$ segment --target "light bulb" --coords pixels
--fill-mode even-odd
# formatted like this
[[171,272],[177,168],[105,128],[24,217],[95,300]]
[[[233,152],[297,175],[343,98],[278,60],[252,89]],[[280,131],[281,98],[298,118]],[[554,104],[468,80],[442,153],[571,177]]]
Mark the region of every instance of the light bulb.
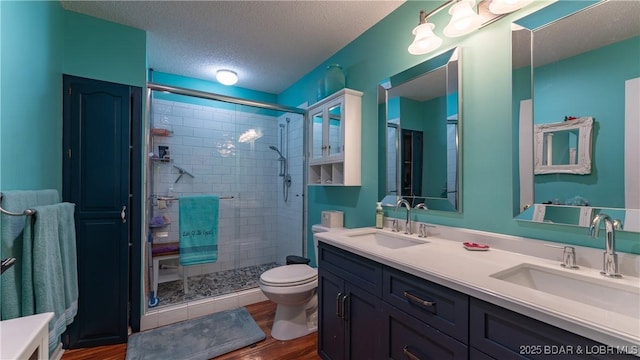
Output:
[[505,14],[516,11],[533,2],[533,0],[492,0],[489,6],[489,11],[494,14]]
[[449,13],[452,17],[448,25],[444,28],[443,33],[448,37],[456,37],[465,35],[477,29],[482,25],[482,21],[480,17],[473,9],[475,5],[475,0],[461,0],[453,5],[449,10]]
[[415,36],[414,40],[408,48],[408,52],[413,55],[419,55],[427,53],[439,47],[442,43],[442,39],[435,35],[433,32],[435,25],[431,23],[424,23],[416,26],[412,32]]

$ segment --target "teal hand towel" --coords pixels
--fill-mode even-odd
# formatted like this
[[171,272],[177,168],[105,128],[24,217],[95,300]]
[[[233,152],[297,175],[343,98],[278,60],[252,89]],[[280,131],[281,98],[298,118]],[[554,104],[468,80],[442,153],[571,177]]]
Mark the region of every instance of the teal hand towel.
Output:
[[195,196],[180,197],[179,214],[180,263],[185,266],[209,263],[217,261],[218,251],[217,240],[218,242],[218,227],[219,197],[211,195]]
[[55,350],[60,341],[60,336],[66,329],[64,281],[64,275],[59,237],[59,226],[58,209],[60,204],[33,207],[38,213],[28,218],[24,231],[23,243],[22,292],[22,315],[26,316],[40,313],[53,312],[54,316],[49,323],[49,354]]
[[76,242],[75,221],[74,217],[75,209],[75,204],[71,203],[61,203],[56,205],[58,213],[58,237],[60,249],[64,283],[65,315],[66,325],[71,324],[77,312],[79,291],[78,286],[77,259]]
[[[22,316],[21,301],[22,292],[23,230],[25,226],[25,216],[13,216],[2,214],[0,218],[0,253],[3,258],[15,257],[17,262],[2,274],[0,297],[0,311],[2,321]],[[9,211],[21,213],[26,209],[41,205],[57,204],[60,200],[57,190],[47,189],[45,190],[14,190],[2,192],[2,208]]]

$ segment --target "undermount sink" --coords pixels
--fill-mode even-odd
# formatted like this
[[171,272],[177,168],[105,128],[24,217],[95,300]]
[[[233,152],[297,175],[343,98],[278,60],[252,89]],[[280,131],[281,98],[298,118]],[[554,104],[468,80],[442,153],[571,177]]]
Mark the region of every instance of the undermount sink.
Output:
[[399,235],[394,235],[376,231],[372,231],[370,232],[350,234],[348,237],[353,238],[355,241],[368,243],[384,247],[390,249],[399,249],[428,243],[428,241],[423,241]]
[[597,279],[569,272],[571,270],[557,270],[531,264],[524,263],[491,275],[491,277],[536,290],[582,303],[636,318],[640,317],[640,287],[636,287],[625,284],[616,283],[617,279]]

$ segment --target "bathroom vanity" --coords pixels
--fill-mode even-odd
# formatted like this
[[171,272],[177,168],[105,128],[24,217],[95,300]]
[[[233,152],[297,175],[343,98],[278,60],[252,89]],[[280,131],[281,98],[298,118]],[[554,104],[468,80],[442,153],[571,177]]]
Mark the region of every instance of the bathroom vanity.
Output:
[[[514,359],[546,357],[608,359],[619,352],[621,358],[635,358],[640,344],[640,328],[635,309],[613,309],[586,304],[556,295],[537,290],[509,281],[510,271],[520,272],[522,264],[551,273],[558,269],[599,281],[596,269],[581,268],[576,272],[561,268],[558,262],[493,248],[488,251],[467,251],[460,242],[437,237],[419,238],[415,235],[403,235],[386,230],[366,228],[318,234],[319,292],[319,353],[325,359],[401,359]],[[636,297],[640,288],[637,277],[626,276],[624,280],[602,279],[624,287]]]

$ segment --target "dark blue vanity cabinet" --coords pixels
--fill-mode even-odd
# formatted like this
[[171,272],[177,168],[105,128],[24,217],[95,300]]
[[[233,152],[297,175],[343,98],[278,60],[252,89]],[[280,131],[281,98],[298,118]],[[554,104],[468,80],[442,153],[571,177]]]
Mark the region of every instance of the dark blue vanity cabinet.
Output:
[[319,332],[318,343],[320,356],[325,359],[379,359],[382,352],[380,346],[383,341],[380,327],[382,315],[380,297],[382,266],[375,262],[352,254],[343,250],[327,245],[323,245],[318,248],[319,270],[318,290],[319,310]]
[[384,338],[388,339],[384,353],[386,359],[468,359],[468,321],[469,297],[464,294],[387,266],[383,266],[383,320]]
[[[467,296],[385,266],[374,261],[320,242],[319,249],[319,283],[318,287],[319,303],[319,353],[322,358],[335,360],[344,359],[468,359],[468,353],[466,345],[447,334],[462,334],[463,342],[467,339],[468,305]],[[436,306],[427,307],[419,300],[424,297],[438,302]],[[447,327],[446,332],[440,331],[437,326]],[[437,288],[431,290],[431,284]],[[411,295],[404,296],[404,291]]]
[[563,359],[586,359],[637,358],[630,355],[613,356],[614,349],[551,325],[475,298],[460,292],[324,243],[319,242],[319,331],[318,344],[320,356],[324,359],[338,360],[377,359],[469,359],[473,360],[542,359],[552,358]]
[[[470,353],[470,359],[474,360],[497,359],[546,359],[550,358],[565,359],[639,359],[631,355],[619,353],[622,349],[607,346],[551,325],[489,303],[471,297],[470,302],[470,344],[473,349]],[[635,349],[627,348],[627,350],[637,353],[637,346]]]

